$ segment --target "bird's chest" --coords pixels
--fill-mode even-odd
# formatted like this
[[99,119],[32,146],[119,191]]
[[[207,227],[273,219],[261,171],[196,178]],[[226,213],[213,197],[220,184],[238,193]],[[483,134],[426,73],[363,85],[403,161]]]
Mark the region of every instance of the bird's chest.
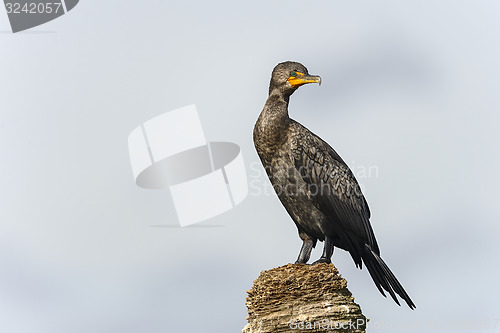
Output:
[[322,230],[320,224],[325,218],[323,214],[317,209],[313,203],[315,199],[313,191],[304,180],[295,162],[295,158],[297,146],[293,136],[280,142],[276,140],[268,140],[269,136],[264,136],[262,141],[257,132],[254,136],[257,151],[275,192],[289,214],[300,229],[317,238],[322,239]]
[[285,147],[285,148],[277,151],[271,156],[267,155],[262,161],[271,183],[278,196],[282,200],[292,200],[309,196],[309,191],[305,182],[296,167],[294,158],[291,151],[290,147]]
[[298,190],[302,188],[305,184],[301,176],[295,166],[295,162],[293,154],[293,139],[286,137],[278,138],[269,136],[269,133],[264,133],[261,137],[257,131],[255,138],[254,137],[258,154],[269,178],[279,197],[291,194],[297,194]]

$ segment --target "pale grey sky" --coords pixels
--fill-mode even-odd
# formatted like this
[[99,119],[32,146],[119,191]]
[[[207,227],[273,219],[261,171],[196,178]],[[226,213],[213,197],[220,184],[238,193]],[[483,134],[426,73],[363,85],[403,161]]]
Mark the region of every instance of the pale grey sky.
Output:
[[[6,13],[0,9],[0,189],[0,331],[8,333],[125,332],[238,332],[246,324],[245,294],[260,271],[295,261],[301,245],[295,227],[276,197],[252,192],[240,206],[193,228],[151,227],[178,222],[168,191],[144,190],[134,185],[127,148],[127,135],[139,124],[166,111],[195,103],[209,141],[231,141],[241,146],[249,178],[255,188],[264,188],[267,184],[252,143],[252,128],[265,101],[271,70],[278,62],[295,59],[323,78],[322,86],[304,86],[291,97],[290,115],[331,144],[358,175],[372,212],[371,220],[384,258],[417,305],[415,312],[381,297],[365,269],[359,272],[348,255],[337,249],[332,257],[366,316],[383,327],[369,329],[376,332],[421,332],[436,327],[435,332],[469,332],[462,324],[500,319],[498,276],[498,199],[500,74],[500,4],[495,1],[313,1],[194,2],[190,1],[104,1],[85,0],[63,17],[23,33],[10,34]],[[312,254],[320,257],[321,245]],[[367,167],[375,172],[362,176]]]

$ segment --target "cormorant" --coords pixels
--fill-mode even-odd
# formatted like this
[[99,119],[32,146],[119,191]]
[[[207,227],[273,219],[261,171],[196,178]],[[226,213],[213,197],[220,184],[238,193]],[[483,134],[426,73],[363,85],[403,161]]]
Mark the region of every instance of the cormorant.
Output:
[[358,183],[349,167],[329,144],[300,124],[289,117],[288,112],[289,98],[299,86],[309,83],[321,83],[321,77],[309,74],[307,69],[300,63],[288,61],[278,64],[273,70],[269,88],[269,96],[254,128],[253,135],[255,147],[270,180],[281,202],[297,226],[299,236],[303,242],[296,264],[306,264],[318,240],[325,242],[321,258],[314,263],[331,263],[334,246],[349,251],[357,267],[361,268],[364,263],[379,291],[385,296],[384,290],[388,292],[399,306],[396,293],[405,301],[412,310],[416,307],[399,282],[380,256],[379,248],[369,221],[370,210]]

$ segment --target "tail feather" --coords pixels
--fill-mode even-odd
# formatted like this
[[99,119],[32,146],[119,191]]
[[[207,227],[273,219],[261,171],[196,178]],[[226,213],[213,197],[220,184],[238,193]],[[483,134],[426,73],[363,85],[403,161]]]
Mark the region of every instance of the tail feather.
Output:
[[383,290],[387,291],[398,305],[400,304],[395,294],[398,294],[408,305],[412,309],[417,308],[397,279],[379,255],[373,251],[369,245],[365,245],[366,251],[363,260],[375,284],[384,297],[386,296]]
[[388,290],[390,289],[385,278],[380,274],[380,270],[376,270],[375,263],[371,261],[365,261],[365,265],[367,268],[376,286],[380,292],[385,298],[386,296],[384,290]]

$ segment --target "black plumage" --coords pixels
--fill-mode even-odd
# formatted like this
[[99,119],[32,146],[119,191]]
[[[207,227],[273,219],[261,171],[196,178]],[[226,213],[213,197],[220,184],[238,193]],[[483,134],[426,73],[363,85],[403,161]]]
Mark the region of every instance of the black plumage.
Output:
[[305,264],[309,260],[311,252],[318,240],[325,242],[322,257],[314,263],[330,263],[334,247],[338,247],[349,252],[358,268],[364,263],[379,291],[385,296],[384,290],[388,292],[398,305],[397,293],[413,309],[415,305],[391,271],[380,257],[380,251],[369,221],[370,210],[358,183],[349,167],[329,144],[300,124],[289,117],[288,112],[289,96],[300,86],[307,83],[321,83],[320,76],[309,75],[307,69],[299,63],[289,61],[277,65],[273,70],[269,90],[269,96],[254,128],[253,136],[256,149],[271,182],[280,200],[298,228],[298,232],[303,244],[296,263]]

